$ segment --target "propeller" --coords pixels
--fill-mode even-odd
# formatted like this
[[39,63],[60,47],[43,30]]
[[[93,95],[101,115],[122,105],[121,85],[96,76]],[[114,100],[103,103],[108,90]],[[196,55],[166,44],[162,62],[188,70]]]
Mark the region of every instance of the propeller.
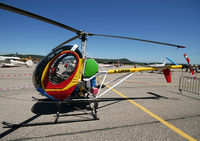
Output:
[[179,48],[186,48],[183,46],[178,45],[167,43],[166,43],[155,41],[148,40],[135,38],[129,37],[118,36],[110,35],[98,34],[90,33],[86,33],[82,31],[66,25],[58,22],[41,16],[24,10],[8,5],[1,3],[0,4],[0,8],[3,9],[16,13],[29,17],[45,22],[51,24],[68,30],[73,32],[77,34],[78,35],[72,38],[71,38],[59,45],[55,48],[53,50],[57,48],[78,38],[82,38],[81,39],[85,38],[86,35],[91,36],[101,36],[106,37],[119,38],[124,39],[135,40],[145,42],[147,42],[159,44],[170,46],[176,47]]
[[78,34],[77,36],[75,36],[62,43],[53,49],[54,50],[72,41],[80,37],[79,36]]
[[88,33],[89,36],[101,36],[106,37],[119,38],[124,39],[135,40],[140,41],[153,43],[165,45],[172,46],[179,48],[184,48],[186,47],[178,45],[167,43],[166,43],[155,41],[148,40],[135,38],[130,37],[118,36],[110,35],[98,34]]
[[58,22],[47,18],[41,16],[27,11],[14,7],[12,7],[12,6],[1,3],[0,4],[0,8],[5,9],[5,10],[20,14],[22,15],[36,19],[50,24],[63,28],[76,33],[79,34],[81,31],[71,27]]

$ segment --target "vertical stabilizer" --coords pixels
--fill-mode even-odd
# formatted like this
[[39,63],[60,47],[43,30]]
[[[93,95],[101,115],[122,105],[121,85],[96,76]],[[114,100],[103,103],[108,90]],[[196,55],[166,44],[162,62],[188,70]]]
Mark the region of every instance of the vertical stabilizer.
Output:
[[167,68],[163,70],[163,72],[167,82],[170,83],[171,83],[171,74],[170,69]]

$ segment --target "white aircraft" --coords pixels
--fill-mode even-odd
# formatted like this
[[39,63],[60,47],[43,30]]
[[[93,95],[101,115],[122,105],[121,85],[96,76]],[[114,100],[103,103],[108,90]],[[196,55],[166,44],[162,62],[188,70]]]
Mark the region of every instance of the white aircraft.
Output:
[[166,61],[165,62],[161,64],[157,64],[149,65],[151,67],[160,68],[165,67]]
[[17,67],[23,65],[28,66],[26,67],[31,67],[33,64],[32,60],[28,60],[25,62],[20,61],[20,58],[18,57],[12,57],[4,56],[0,56],[0,67]]
[[114,67],[114,65],[110,64],[112,65],[108,64],[104,64],[100,63],[99,64],[98,63],[99,67],[106,67],[104,68]]

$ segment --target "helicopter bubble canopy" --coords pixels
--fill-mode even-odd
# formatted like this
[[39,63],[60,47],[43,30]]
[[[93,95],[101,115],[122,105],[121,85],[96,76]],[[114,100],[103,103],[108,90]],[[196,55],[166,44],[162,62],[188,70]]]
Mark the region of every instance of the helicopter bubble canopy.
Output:
[[54,100],[63,100],[67,98],[71,95],[75,88],[78,83],[78,82],[80,75],[80,69],[82,62],[82,56],[81,52],[77,49],[77,45],[73,45],[75,46],[65,46],[58,48],[54,50],[43,59],[37,66],[34,71],[33,76],[33,82],[36,89],[43,95]]

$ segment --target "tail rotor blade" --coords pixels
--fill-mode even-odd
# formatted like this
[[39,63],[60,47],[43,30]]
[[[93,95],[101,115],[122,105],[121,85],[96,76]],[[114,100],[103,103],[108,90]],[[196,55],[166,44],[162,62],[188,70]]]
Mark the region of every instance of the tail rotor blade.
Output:
[[179,48],[186,48],[183,46],[172,44],[166,43],[154,41],[141,39],[129,37],[117,36],[110,35],[98,34],[88,33],[89,36],[101,36],[106,37],[119,38],[124,39],[135,40],[140,41],[153,43],[165,45],[172,46]]

